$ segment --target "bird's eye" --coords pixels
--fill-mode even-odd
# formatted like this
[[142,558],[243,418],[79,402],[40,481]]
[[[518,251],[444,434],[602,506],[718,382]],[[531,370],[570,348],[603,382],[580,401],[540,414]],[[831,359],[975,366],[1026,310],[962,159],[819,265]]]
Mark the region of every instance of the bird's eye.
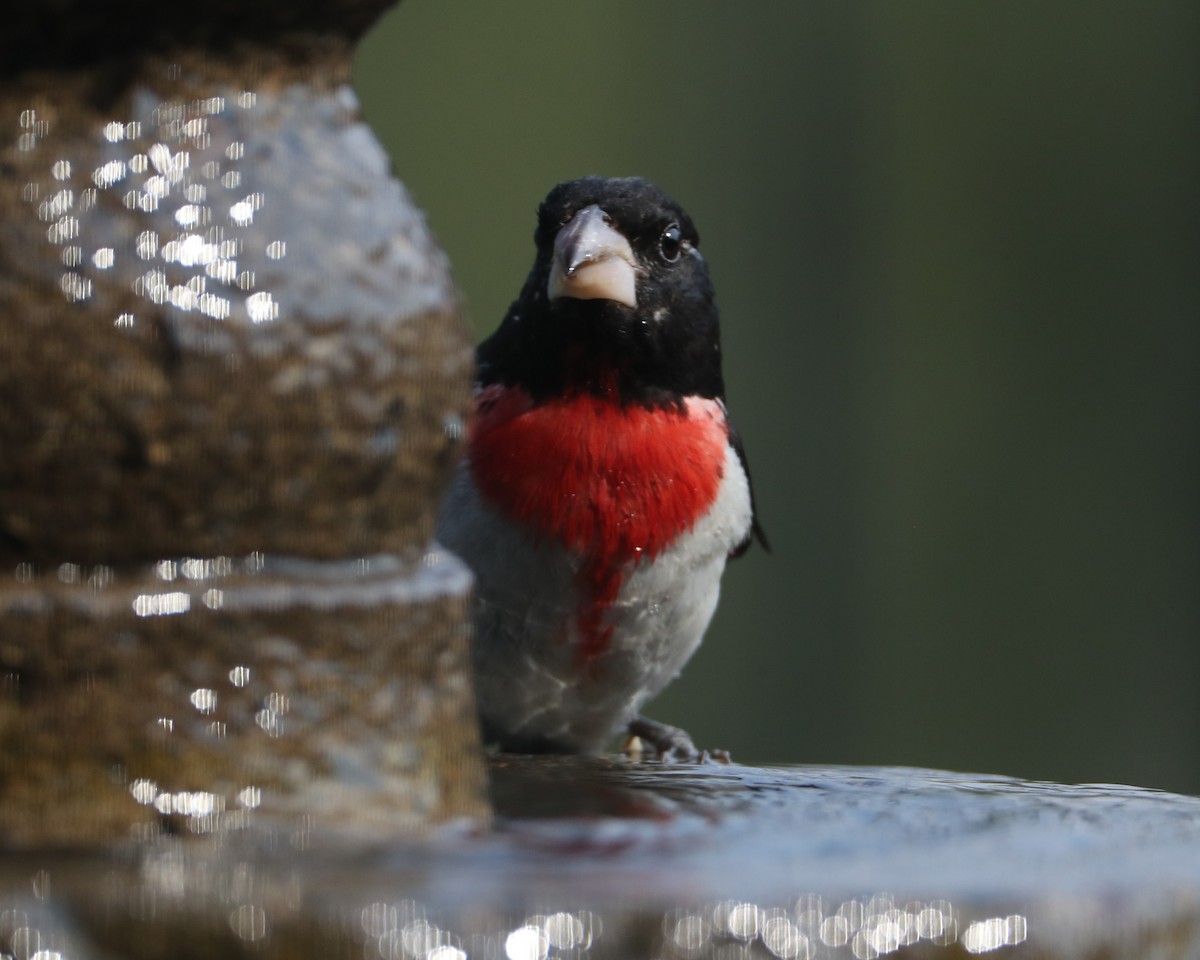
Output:
[[659,253],[666,262],[674,262],[678,260],[681,252],[682,242],[681,230],[677,223],[672,223],[665,228],[659,239]]

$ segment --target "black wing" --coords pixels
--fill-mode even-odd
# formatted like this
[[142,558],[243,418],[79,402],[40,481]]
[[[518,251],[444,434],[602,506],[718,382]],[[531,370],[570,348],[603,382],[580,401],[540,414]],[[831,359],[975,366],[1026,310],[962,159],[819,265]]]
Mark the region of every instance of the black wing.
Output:
[[751,473],[740,435],[731,422],[729,422],[729,440],[736,453],[746,475],[750,494],[752,517],[751,526],[743,540],[735,546],[729,555],[731,559],[736,559],[745,553],[756,538],[766,552],[771,553],[770,544],[758,518]]

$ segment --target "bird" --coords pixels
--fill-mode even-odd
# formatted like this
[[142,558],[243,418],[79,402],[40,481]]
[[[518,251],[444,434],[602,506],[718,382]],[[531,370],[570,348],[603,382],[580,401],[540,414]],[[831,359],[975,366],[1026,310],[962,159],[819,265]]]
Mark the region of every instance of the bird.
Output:
[[483,742],[508,753],[598,754],[623,734],[653,757],[669,761],[707,760],[683,729],[646,718],[640,708],[673,679],[698,647],[715,611],[726,560],[741,556],[755,539],[770,550],[756,513],[746,456],[725,407],[719,320],[712,281],[692,218],[666,192],[644,179],[590,176],[556,184],[538,207],[533,267],[497,329],[477,347],[475,392],[465,449],[438,513],[436,540],[463,559],[475,576],[471,656]]

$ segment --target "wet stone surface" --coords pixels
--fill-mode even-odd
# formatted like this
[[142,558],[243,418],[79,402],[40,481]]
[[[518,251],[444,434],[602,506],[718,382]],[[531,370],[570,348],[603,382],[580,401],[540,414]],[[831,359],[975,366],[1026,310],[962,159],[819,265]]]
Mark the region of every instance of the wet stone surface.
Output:
[[992,953],[999,957],[1193,957],[1200,951],[1200,800],[1129,787],[1069,786],[911,769],[670,767],[620,760],[498,757],[491,762],[497,818],[491,829],[449,829],[425,844],[374,841],[334,851],[295,840],[253,854],[214,834],[205,846],[162,838],[97,859],[32,853],[0,865],[0,949],[16,953],[34,940],[66,957],[117,955],[131,957],[187,956],[382,957],[400,960],[548,960],[552,958],[791,958],[958,957]]
[[0,562],[115,563],[265,552],[327,558],[411,549],[429,538],[432,504],[454,459],[470,379],[471,347],[460,323],[447,263],[359,112],[347,79],[349,47],[341,42],[312,40],[304,62],[266,50],[228,60],[197,51],[116,68],[111,64],[51,77],[31,73],[5,84],[0,99],[0,381]]
[[467,669],[465,614],[471,578],[452,556],[430,553],[414,564],[390,554],[326,563],[264,556],[164,561],[145,569],[86,568],[68,563],[41,577],[22,567],[18,581],[0,587],[0,849],[95,845],[167,833],[237,837],[244,847],[271,845],[281,836],[316,834],[323,844],[411,835],[451,818],[487,816]]
[[445,258],[359,111],[349,78],[353,39],[387,3],[382,0],[170,6],[54,1],[17,10],[0,39],[0,427],[0,850],[92,849],[177,835],[205,847],[215,836],[241,849],[412,836],[448,820],[487,818],[467,659],[465,569],[428,549],[434,509],[455,458],[470,388],[472,357]]

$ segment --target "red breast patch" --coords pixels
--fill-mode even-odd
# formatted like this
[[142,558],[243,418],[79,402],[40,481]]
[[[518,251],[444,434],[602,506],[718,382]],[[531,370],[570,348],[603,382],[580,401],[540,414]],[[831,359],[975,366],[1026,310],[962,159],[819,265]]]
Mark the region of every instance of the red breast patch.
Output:
[[606,610],[614,603],[628,565],[653,558],[695,523],[714,501],[721,480],[728,434],[723,411],[718,401],[692,399],[682,408],[649,409],[588,395],[577,395],[534,404],[522,389],[492,386],[479,395],[470,443],[470,468],[483,498],[510,518],[582,555],[579,579],[587,600],[580,609],[581,660],[592,661],[607,648],[613,629],[602,624]]

